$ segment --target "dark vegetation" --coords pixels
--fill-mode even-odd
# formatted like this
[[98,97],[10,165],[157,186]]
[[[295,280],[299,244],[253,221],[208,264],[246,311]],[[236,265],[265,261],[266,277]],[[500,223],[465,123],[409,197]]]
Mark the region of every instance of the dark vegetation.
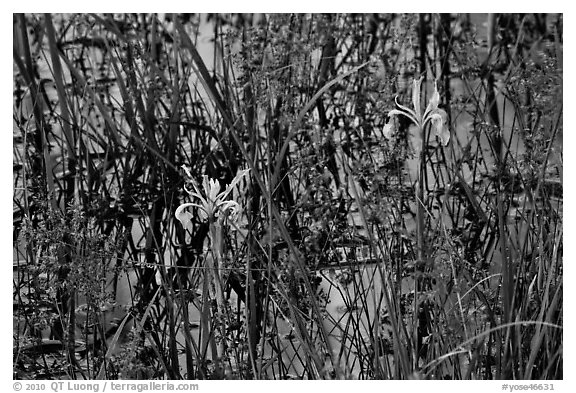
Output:
[[[14,15],[13,209],[13,374],[17,379],[155,379],[334,379],[563,379],[562,74],[562,15],[412,15],[105,15]],[[223,190],[242,169],[251,169],[226,198],[241,205],[237,222],[227,218],[203,220],[198,208],[188,208],[191,220],[188,231],[175,217],[176,208],[186,202],[200,203],[184,190],[202,184],[203,174],[218,181]],[[423,76],[422,105],[429,103],[435,82],[449,122],[450,139],[446,147],[437,140],[429,125],[418,131],[406,118],[386,116],[396,102],[411,108],[413,80]],[[396,133],[383,135],[384,126],[393,120]]]

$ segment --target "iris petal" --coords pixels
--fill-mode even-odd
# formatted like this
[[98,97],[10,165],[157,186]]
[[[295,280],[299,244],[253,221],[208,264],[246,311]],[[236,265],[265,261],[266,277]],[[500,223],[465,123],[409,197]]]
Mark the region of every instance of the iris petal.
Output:
[[438,110],[438,106],[440,102],[440,98],[439,91],[438,93],[436,82],[435,84],[434,91],[425,112],[423,116],[423,118],[425,118],[430,114],[437,110]]
[[393,123],[393,122],[392,118],[389,123],[385,124],[382,131],[385,138],[388,139],[392,139],[395,133],[395,127]]
[[394,109],[390,111],[388,115],[390,116],[397,115],[403,115],[409,118],[415,124],[419,124],[419,114],[417,115],[414,111],[409,108],[399,104],[396,96],[395,102],[397,106],[400,109]]
[[240,209],[240,207],[238,203],[234,201],[224,201],[219,204],[218,207],[217,211],[217,215],[221,212],[226,216],[233,216],[230,218],[235,219],[237,214],[237,213]]
[[198,205],[191,203],[184,203],[177,208],[175,212],[175,216],[180,222],[185,229],[192,230],[192,222],[191,222],[193,217],[191,213],[190,213],[184,210],[188,208],[189,207],[198,206]]
[[210,194],[210,186],[209,179],[207,175],[203,175],[203,185],[204,193],[208,198]]
[[445,146],[448,144],[450,137],[450,132],[448,126],[448,117],[446,112],[438,108],[435,112],[430,115],[430,117],[435,135],[439,137],[443,146]]
[[413,83],[412,100],[414,108],[414,114],[415,112],[417,118],[421,118],[422,113],[421,112],[421,103],[420,105],[421,97],[421,85],[423,78],[423,76],[417,79],[414,79]]
[[250,169],[246,169],[240,171],[222,193],[221,195],[221,199],[222,199],[226,198],[236,185],[237,183],[241,181],[244,176],[250,171]]
[[209,182],[209,190],[207,193],[209,200],[213,202],[216,201],[220,192],[220,188],[221,188],[219,181],[215,179],[210,179]]

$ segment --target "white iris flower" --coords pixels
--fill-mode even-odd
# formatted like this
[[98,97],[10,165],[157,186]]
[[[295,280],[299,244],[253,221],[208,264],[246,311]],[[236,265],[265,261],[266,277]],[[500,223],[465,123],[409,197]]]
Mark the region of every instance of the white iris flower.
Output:
[[436,84],[431,98],[425,111],[422,113],[421,102],[421,85],[423,77],[413,80],[412,101],[414,110],[399,104],[396,96],[395,101],[398,109],[394,109],[389,112],[390,121],[383,127],[383,133],[386,138],[391,138],[395,131],[394,121],[393,116],[402,115],[408,117],[422,132],[427,123],[431,121],[432,129],[437,137],[438,136],[441,142],[445,147],[448,143],[450,138],[450,132],[448,126],[448,117],[446,112],[438,107],[440,100],[440,96],[438,92]]
[[[212,223],[219,219],[229,218],[235,220],[240,210],[239,204],[235,201],[226,199],[234,188],[249,171],[248,169],[239,172],[233,180],[224,191],[220,192],[221,188],[219,181],[215,179],[209,179],[207,175],[203,175],[203,191],[200,191],[195,182],[192,183],[195,190],[191,191],[184,187],[187,192],[193,197],[199,200],[199,203],[185,203],[181,205],[176,209],[175,216],[186,229],[191,229],[193,215],[185,209],[192,207],[196,207],[202,221],[207,221]],[[192,177],[188,168],[181,166],[190,178]]]

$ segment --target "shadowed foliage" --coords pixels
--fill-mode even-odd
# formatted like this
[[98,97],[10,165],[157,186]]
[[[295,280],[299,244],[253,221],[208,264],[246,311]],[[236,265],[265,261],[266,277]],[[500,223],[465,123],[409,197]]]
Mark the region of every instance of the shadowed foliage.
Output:
[[[13,75],[13,376],[18,379],[563,379],[563,198],[562,101],[563,15],[559,14],[54,14],[14,14]],[[417,126],[397,109],[425,107],[433,99],[430,120]],[[194,205],[211,202],[225,206],[218,220]]]

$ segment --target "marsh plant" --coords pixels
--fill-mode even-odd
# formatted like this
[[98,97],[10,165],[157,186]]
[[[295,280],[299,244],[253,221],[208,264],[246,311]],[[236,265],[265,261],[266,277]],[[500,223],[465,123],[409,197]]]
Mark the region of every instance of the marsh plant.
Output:
[[[94,365],[99,365],[103,356],[102,340],[106,340],[109,327],[106,315],[116,304],[113,294],[107,287],[107,277],[114,273],[117,267],[114,263],[118,242],[98,231],[95,220],[87,217],[80,206],[70,206],[64,214],[45,205],[36,227],[28,217],[24,218],[18,241],[28,249],[36,250],[31,259],[22,262],[15,275],[15,283],[21,290],[18,295],[14,317],[16,322],[15,339],[18,356],[15,361],[23,372],[43,378],[75,374],[76,367],[85,362],[87,352],[91,351],[94,357]],[[53,367],[45,370],[46,360],[42,348],[51,354]],[[62,351],[60,356],[56,356],[58,350]],[[85,355],[77,357],[78,352]]]
[[[226,315],[229,311],[225,303],[224,297],[222,268],[224,261],[224,229],[239,217],[240,206],[235,200],[225,200],[232,192],[237,184],[245,177],[249,170],[239,172],[228,186],[220,193],[221,187],[218,180],[210,179],[207,175],[203,175],[203,191],[192,181],[194,191],[186,190],[193,198],[198,199],[200,203],[184,203],[176,209],[175,216],[186,229],[191,229],[193,216],[187,209],[197,208],[200,219],[208,223],[208,239],[210,247],[209,254],[206,258],[203,283],[204,308],[201,317],[206,329],[210,318],[208,303],[212,301],[214,311],[212,317],[217,321],[222,313]],[[220,351],[213,350],[213,359],[219,363],[226,348],[226,341],[225,326],[220,323],[221,335]],[[192,178],[189,169],[184,167],[187,176]]]
[[563,379],[563,105],[563,15],[559,14],[193,14],[14,14],[14,37],[13,358],[14,377],[25,379],[515,379]]

